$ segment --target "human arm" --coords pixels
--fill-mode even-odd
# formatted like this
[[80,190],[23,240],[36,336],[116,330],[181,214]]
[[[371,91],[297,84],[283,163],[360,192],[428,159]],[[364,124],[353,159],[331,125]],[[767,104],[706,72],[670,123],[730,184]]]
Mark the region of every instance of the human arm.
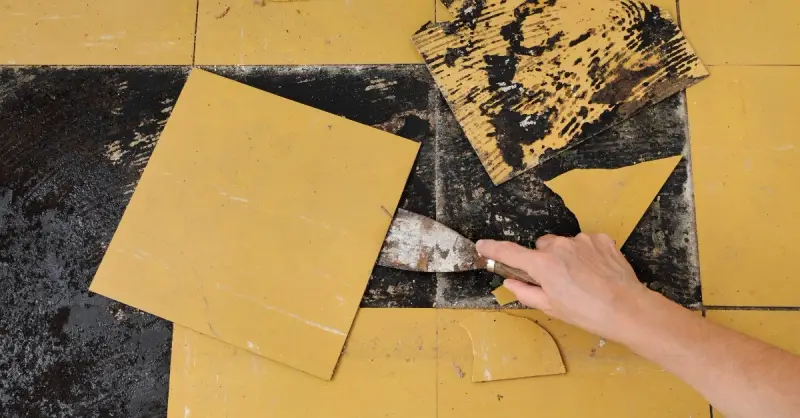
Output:
[[791,417],[800,414],[800,358],[775,347],[712,323],[643,286],[637,279],[633,270],[610,238],[604,235],[581,234],[574,238],[544,236],[537,241],[535,251],[508,242],[480,241],[477,249],[482,255],[524,270],[541,284],[541,288],[508,279],[505,284],[523,304],[540,309],[549,315],[625,345],[638,354],[658,364],[687,382],[707,398],[712,405],[730,418]]

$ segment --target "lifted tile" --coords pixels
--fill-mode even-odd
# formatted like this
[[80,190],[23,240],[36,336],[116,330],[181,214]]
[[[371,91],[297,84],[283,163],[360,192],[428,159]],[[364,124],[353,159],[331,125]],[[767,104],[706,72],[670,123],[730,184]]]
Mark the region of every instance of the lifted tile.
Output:
[[469,336],[458,323],[476,312],[468,310],[440,310],[438,323],[439,347],[438,376],[438,417],[443,418],[462,418],[496,416],[517,416],[522,411],[536,411],[536,416],[569,417],[594,416],[671,418],[676,417],[709,417],[709,408],[704,399],[686,384],[654,364],[646,361],[619,345],[604,340],[532,310],[518,310],[504,311],[534,320],[553,336],[560,348],[567,370],[566,375],[546,376],[494,382],[473,383],[469,377],[472,373],[472,349]]
[[196,6],[196,0],[141,0],[137,1],[119,0],[90,1],[62,0],[51,2],[0,0],[0,60],[0,64],[44,65],[184,65],[192,63]]
[[274,418],[380,416],[432,418],[436,417],[436,312],[432,309],[377,309],[360,309],[335,375],[331,381],[324,381],[180,326],[175,326],[172,353],[168,418],[200,417],[270,417]]
[[367,64],[422,63],[410,39],[411,35],[425,23],[434,19],[434,0],[314,0],[306,1],[200,0],[196,53],[196,63],[206,65],[245,64]]
[[689,111],[703,300],[706,305],[763,306],[800,306],[800,283],[797,279],[796,260],[800,259],[800,247],[796,243],[795,231],[800,230],[800,201],[795,180],[800,177],[800,149],[797,142],[797,98],[800,92],[800,67],[715,67],[708,81],[691,89],[687,94]]
[[797,41],[800,36],[800,27],[796,18],[800,12],[800,2],[794,1],[709,0],[683,0],[681,4],[681,22],[688,39],[706,63],[713,65],[793,65],[800,64],[800,45]]
[[90,290],[324,379],[330,379],[391,220],[403,188],[417,152],[418,144],[196,69],[191,74],[97,272]]
[[603,0],[578,2],[552,1],[546,3],[513,1],[495,3],[467,0],[458,9],[458,16],[453,22],[429,24],[414,35],[413,39],[443,94],[493,182],[500,184],[625,120],[641,109],[665,99],[706,76],[707,72],[677,26],[660,8],[637,1],[616,2]]

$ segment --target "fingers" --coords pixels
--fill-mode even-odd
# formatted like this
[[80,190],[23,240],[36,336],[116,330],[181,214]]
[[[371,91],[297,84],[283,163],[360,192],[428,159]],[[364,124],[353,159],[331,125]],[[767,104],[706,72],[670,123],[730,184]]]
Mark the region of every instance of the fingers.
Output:
[[541,288],[534,286],[512,279],[506,279],[502,285],[514,293],[518,300],[523,304],[530,307],[541,309],[547,305],[547,298],[544,292]]
[[501,241],[487,240],[480,240],[476,245],[477,250],[481,256],[495,260],[510,266],[524,270],[530,274],[538,268],[537,263],[538,259],[537,255],[534,251],[514,243]]

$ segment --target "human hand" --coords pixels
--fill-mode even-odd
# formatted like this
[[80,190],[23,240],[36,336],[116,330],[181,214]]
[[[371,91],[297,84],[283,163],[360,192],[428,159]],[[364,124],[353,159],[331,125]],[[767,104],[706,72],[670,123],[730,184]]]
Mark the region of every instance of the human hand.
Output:
[[477,250],[481,255],[525,271],[542,286],[538,287],[514,280],[506,280],[503,285],[513,292],[524,305],[537,308],[549,315],[615,341],[619,341],[626,322],[637,315],[638,310],[653,293],[639,282],[632,268],[611,239],[605,234],[581,234],[574,238],[546,235],[536,240],[536,250],[531,250],[513,243],[488,240],[482,240],[477,243]]

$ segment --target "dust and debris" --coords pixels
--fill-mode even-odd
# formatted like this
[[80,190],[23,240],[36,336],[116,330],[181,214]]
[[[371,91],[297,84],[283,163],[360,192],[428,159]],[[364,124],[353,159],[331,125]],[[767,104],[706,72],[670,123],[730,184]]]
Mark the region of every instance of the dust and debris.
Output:
[[253,0],[253,3],[254,5],[263,7],[266,6],[266,0]]
[[216,14],[213,16],[217,19],[221,19],[225,17],[230,11],[231,7],[228,5],[224,5],[222,9]]
[[386,90],[393,86],[397,85],[397,81],[388,81],[382,78],[371,79],[369,85],[365,87],[364,91],[379,90]]
[[106,145],[104,154],[108,160],[115,164],[119,164],[122,158],[128,151],[123,149],[120,140],[115,141]]
[[459,364],[453,363],[453,367],[455,371],[458,378],[464,378],[465,374]]

